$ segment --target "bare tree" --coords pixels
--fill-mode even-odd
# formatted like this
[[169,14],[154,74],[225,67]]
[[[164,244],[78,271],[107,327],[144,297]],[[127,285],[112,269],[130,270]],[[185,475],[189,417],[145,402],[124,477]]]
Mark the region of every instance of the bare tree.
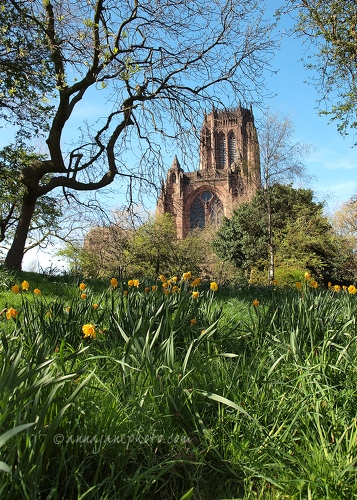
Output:
[[342,270],[344,273],[344,277],[354,282],[356,280],[357,268],[357,195],[354,195],[337,209],[332,216],[332,224],[336,233],[340,239],[339,255],[345,256],[342,260],[343,265]]
[[357,243],[357,195],[355,195],[345,202],[337,209],[333,215],[333,221],[336,232],[341,235],[355,240]]
[[[180,141],[181,145],[189,144],[187,133],[195,133],[197,121],[205,109],[213,105],[228,105],[240,98],[245,101],[262,96],[262,76],[269,63],[275,43],[271,35],[272,25],[263,19],[263,7],[255,0],[197,0],[193,2],[185,0],[148,1],[134,0],[99,0],[91,2],[84,0],[30,0],[26,2],[9,0],[16,11],[31,18],[50,53],[53,70],[52,76],[55,111],[46,140],[48,159],[34,162],[22,171],[21,181],[26,187],[19,221],[13,242],[5,261],[7,267],[20,269],[29,226],[38,198],[60,188],[65,194],[99,190],[109,186],[118,175],[129,180],[129,200],[132,200],[132,190],[157,185],[162,159],[163,141]],[[77,124],[82,112],[89,119]],[[89,107],[98,115],[90,121]],[[135,163],[128,163],[128,151]]]
[[274,227],[271,197],[271,189],[274,184],[279,183],[281,184],[292,183],[297,179],[308,179],[306,168],[303,161],[310,153],[312,146],[305,143],[293,142],[294,128],[293,123],[290,118],[282,115],[266,112],[263,116],[262,122],[258,131],[260,148],[261,164],[261,177],[262,185],[268,218],[268,230],[270,262],[268,279],[271,284],[274,280],[275,262]]

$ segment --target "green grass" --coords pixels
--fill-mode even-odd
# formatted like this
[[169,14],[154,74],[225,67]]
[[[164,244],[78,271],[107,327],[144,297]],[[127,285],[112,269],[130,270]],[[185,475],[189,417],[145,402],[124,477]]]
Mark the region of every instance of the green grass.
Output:
[[[80,279],[73,277],[48,277],[26,273],[0,273],[0,359],[0,498],[5,499],[179,499],[185,496],[200,500],[247,499],[357,499],[356,463],[357,457],[356,296],[345,291],[314,289],[305,284],[302,290],[285,287],[258,287],[222,288],[213,293],[206,284],[199,287],[199,297],[194,299],[189,282],[179,282],[180,292],[164,295],[160,281],[130,288],[125,281],[114,289],[105,281],[86,282],[86,298],[81,298]],[[84,338],[81,327],[93,323],[97,338]],[[14,295],[11,286],[29,281],[30,290]],[[15,318],[6,319],[9,306],[19,311]],[[33,294],[34,288],[40,288],[41,295]]]

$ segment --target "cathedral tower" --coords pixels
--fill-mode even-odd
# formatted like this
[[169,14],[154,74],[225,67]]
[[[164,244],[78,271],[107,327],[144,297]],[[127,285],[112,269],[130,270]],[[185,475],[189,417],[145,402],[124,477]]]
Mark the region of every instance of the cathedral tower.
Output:
[[197,227],[202,228],[209,223],[218,225],[223,216],[230,217],[234,208],[244,201],[250,200],[261,183],[258,139],[252,110],[239,107],[234,109],[214,110],[205,116],[200,137],[200,159],[199,170],[185,174],[176,156],[168,172],[166,183],[162,186],[162,190],[157,207],[159,212],[167,212],[174,215],[179,239],[187,236],[190,230]]

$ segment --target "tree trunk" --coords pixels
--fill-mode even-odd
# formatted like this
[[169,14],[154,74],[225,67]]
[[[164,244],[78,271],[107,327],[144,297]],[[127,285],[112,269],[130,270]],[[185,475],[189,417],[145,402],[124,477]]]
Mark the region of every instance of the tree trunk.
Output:
[[21,270],[23,257],[27,238],[31,222],[32,217],[34,213],[37,197],[30,194],[24,194],[21,211],[13,242],[7,254],[4,265],[10,269]]
[[269,268],[269,284],[271,284],[274,282],[275,276],[275,257],[274,246],[272,242],[272,240],[269,244],[270,261]]
[[269,244],[268,242],[269,248],[269,262],[268,281],[269,285],[273,283],[275,275],[275,254],[274,241],[273,230],[272,211],[270,193],[266,194],[266,203],[268,215],[268,236]]

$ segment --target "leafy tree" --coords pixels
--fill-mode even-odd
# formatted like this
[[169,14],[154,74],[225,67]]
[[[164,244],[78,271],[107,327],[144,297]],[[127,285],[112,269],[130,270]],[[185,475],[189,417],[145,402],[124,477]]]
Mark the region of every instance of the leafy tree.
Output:
[[310,57],[306,66],[318,75],[313,81],[321,97],[319,104],[324,106],[320,113],[331,116],[332,120],[337,120],[339,132],[346,134],[348,127],[357,128],[356,116],[357,96],[357,12],[355,0],[287,0],[287,10],[297,9],[297,22],[295,30],[302,37],[308,41],[310,47],[315,48],[314,57]]
[[211,236],[208,226],[203,230],[192,231],[184,240],[177,239],[176,227],[172,215],[168,214],[156,215],[137,227],[130,222],[126,214],[116,212],[114,223],[103,226],[93,227],[86,235],[83,243],[68,242],[59,254],[66,259],[72,272],[79,273],[89,277],[136,276],[154,278],[161,274],[169,276],[179,275],[189,269],[193,275],[218,280],[226,278],[226,273],[222,269],[222,262],[218,261],[209,244]]
[[224,260],[231,262],[238,268],[242,268],[245,273],[249,273],[252,268],[262,262],[266,265],[267,253],[267,246],[269,239],[266,212],[264,205],[264,199],[261,189],[251,201],[242,204],[235,210],[231,219],[224,218],[220,227],[217,232],[216,237],[213,241],[212,245],[218,256]]
[[14,125],[21,126],[21,137],[33,135],[46,128],[52,107],[46,95],[53,90],[51,79],[53,72],[53,64],[48,47],[44,42],[44,35],[43,31],[31,14],[31,10],[26,6],[26,2],[13,2],[6,0],[0,0],[0,118]]
[[[180,140],[183,147],[190,143],[187,134],[195,131],[197,117],[213,104],[230,106],[226,96],[252,100],[254,95],[261,95],[263,71],[271,57],[275,42],[271,35],[272,26],[264,20],[262,7],[254,0],[225,0],[188,2],[184,0],[170,0],[166,2],[131,0],[119,2],[112,0],[100,0],[96,2],[60,0],[29,0],[25,2],[9,0],[11,6],[21,19],[24,15],[28,21],[24,26],[27,37],[42,40],[45,52],[51,55],[46,59],[51,81],[50,95],[55,92],[57,98],[51,102],[55,107],[46,142],[48,151],[46,160],[37,160],[23,170],[21,180],[26,189],[22,203],[22,208],[14,239],[5,261],[8,267],[20,269],[28,231],[38,198],[59,188],[72,195],[86,191],[96,192],[110,185],[118,175],[129,180],[129,202],[134,188],[138,186],[145,195],[144,182],[157,186],[158,169],[162,166],[163,140],[171,147],[173,140]],[[88,104],[98,103],[95,117],[88,116]],[[126,154],[132,150],[132,158],[138,158],[137,165],[130,166]],[[78,124],[79,116],[85,116],[86,120]],[[25,36],[19,25],[19,36]]]
[[[330,276],[333,270],[337,247],[331,227],[328,220],[323,214],[323,204],[314,202],[312,190],[306,189],[295,189],[290,185],[274,184],[271,188],[271,206],[274,223],[273,227],[277,261],[279,266],[287,266],[303,269],[308,269],[320,277]],[[268,215],[266,210],[265,193],[261,188],[250,202],[245,203],[236,209],[231,219],[225,219],[217,233],[217,237],[213,244],[219,257],[234,262],[235,266],[244,270],[247,277],[254,268],[261,272],[270,267],[269,247]]]
[[[162,274],[167,275],[176,274],[185,269],[188,259],[192,265],[194,259],[190,252],[186,251],[191,247],[188,240],[178,240],[174,220],[172,214],[164,213],[155,216],[138,228],[129,243],[127,252],[128,264],[127,272],[133,275],[149,277],[153,278]],[[197,270],[189,268],[193,273]]]
[[[14,228],[19,221],[21,206],[21,199],[25,191],[25,187],[18,180],[22,170],[35,161],[42,158],[34,152],[20,145],[18,146],[10,145],[0,150],[0,240],[3,250],[14,235]],[[44,243],[59,229],[59,223],[62,213],[59,201],[52,197],[48,196],[44,196],[39,199],[30,224],[26,251],[34,247]]]

